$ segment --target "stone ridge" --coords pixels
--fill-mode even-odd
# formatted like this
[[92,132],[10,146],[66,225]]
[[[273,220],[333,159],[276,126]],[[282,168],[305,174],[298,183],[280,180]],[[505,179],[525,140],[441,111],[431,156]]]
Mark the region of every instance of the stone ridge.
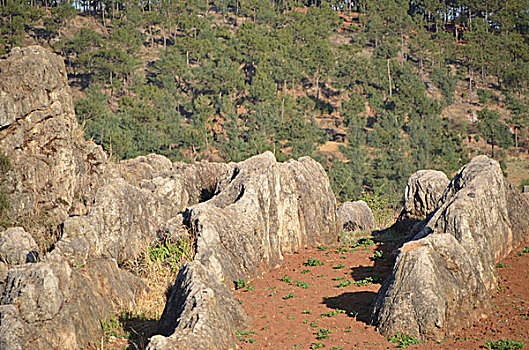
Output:
[[399,332],[422,339],[440,340],[451,331],[467,326],[491,312],[489,293],[497,287],[496,263],[529,237],[529,201],[513,186],[504,179],[498,162],[483,156],[478,156],[459,170],[446,189],[439,202],[440,206],[427,221],[423,229],[409,242],[400,249],[390,277],[385,281],[376,298],[373,311],[373,321],[383,335],[390,336]]

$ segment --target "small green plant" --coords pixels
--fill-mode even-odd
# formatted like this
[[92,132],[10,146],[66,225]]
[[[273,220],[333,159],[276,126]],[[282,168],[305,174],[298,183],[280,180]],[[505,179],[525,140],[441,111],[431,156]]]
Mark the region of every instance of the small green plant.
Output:
[[384,253],[382,251],[378,250],[376,250],[373,254],[371,258],[371,260],[376,261],[376,260],[384,258]]
[[511,265],[507,265],[502,263],[503,262],[499,262],[496,267],[499,268],[511,268]]
[[510,340],[500,339],[498,340],[485,342],[485,347],[488,349],[501,350],[520,349],[524,348],[526,344],[523,342],[519,340]]
[[295,280],[294,285],[301,288],[306,289],[310,288],[310,284],[308,282],[300,281],[296,281]]
[[246,343],[254,343],[258,341],[252,338],[248,338],[250,339],[246,339],[245,342]]
[[360,286],[358,287],[369,285],[373,283],[374,282],[372,277],[367,277],[361,280],[355,281],[354,284],[356,286]]
[[317,247],[318,251],[324,251],[329,249],[329,247],[325,246],[319,246]]
[[312,312],[310,310],[306,309],[305,310],[304,309],[302,313],[305,314],[312,314]]
[[111,337],[112,336],[116,337],[129,338],[130,334],[123,328],[123,324],[120,322],[118,317],[113,316],[106,320],[102,320],[101,323],[101,327],[104,334],[107,338]]
[[243,279],[238,279],[234,281],[235,289],[238,290],[246,287],[247,286],[247,282]]
[[342,288],[350,286],[353,283],[349,280],[341,280],[338,285],[335,286],[338,288]]
[[291,277],[286,275],[284,276],[280,279],[280,280],[287,283],[292,283],[293,281]]
[[358,242],[352,245],[352,248],[359,248],[357,247],[365,248],[369,247],[375,244],[375,242],[370,238],[361,238]]
[[249,291],[254,291],[255,289],[256,288],[252,285],[248,285],[246,289],[244,290]]
[[294,298],[294,294],[292,293],[290,293],[283,297],[284,300],[288,300],[289,299]]
[[234,331],[237,338],[241,341],[246,341],[246,337],[253,334],[257,334],[257,332],[251,330],[245,331],[243,331],[235,329]]
[[301,273],[301,274],[305,274],[311,271],[310,269],[304,269],[306,270],[302,270]]
[[317,328],[318,326],[319,325],[315,322],[313,321],[308,325],[314,328]]
[[414,344],[418,344],[419,342],[417,339],[411,336],[406,335],[403,333],[398,332],[398,333],[390,338],[389,339],[390,342],[396,343],[396,348],[401,348],[403,349],[409,346]]
[[307,260],[307,262],[303,263],[303,265],[308,266],[322,266],[324,263],[315,259],[311,257],[310,256]]
[[316,335],[316,339],[319,340],[328,339],[329,337],[329,333],[331,333],[333,332],[329,329],[325,328],[321,328],[317,331],[319,332],[312,333]]
[[312,343],[310,349],[318,349],[323,348],[324,344],[321,342],[317,342],[319,343]]
[[524,254],[529,253],[529,247],[524,247],[522,251],[520,252]]
[[187,239],[181,239],[173,243],[167,240],[164,240],[155,244],[147,248],[148,255],[151,262],[161,262],[170,266],[172,270],[176,272],[180,268],[181,262],[185,259],[192,260],[193,242]]
[[333,266],[333,269],[340,269],[345,267],[346,266],[342,264],[338,264],[338,265]]
[[334,280],[338,281],[343,280],[347,277],[344,276],[341,276],[337,277],[331,279]]
[[321,317],[333,317],[337,315],[337,314],[344,313],[345,315],[346,311],[345,310],[339,309],[335,309],[335,310],[325,313],[321,314]]

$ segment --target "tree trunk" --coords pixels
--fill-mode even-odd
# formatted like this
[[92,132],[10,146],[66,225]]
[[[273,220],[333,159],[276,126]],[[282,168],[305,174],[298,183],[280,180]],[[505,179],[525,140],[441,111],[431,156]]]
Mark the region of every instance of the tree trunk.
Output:
[[284,107],[285,103],[286,87],[286,80],[284,80],[283,89],[282,99],[281,110],[281,122],[285,121],[284,120],[284,113],[285,109]]
[[391,100],[392,96],[392,82],[391,77],[390,64],[390,60],[388,57],[387,62],[387,69],[388,77],[389,97]]
[[518,149],[518,128],[515,127],[514,129],[515,133],[515,148]]

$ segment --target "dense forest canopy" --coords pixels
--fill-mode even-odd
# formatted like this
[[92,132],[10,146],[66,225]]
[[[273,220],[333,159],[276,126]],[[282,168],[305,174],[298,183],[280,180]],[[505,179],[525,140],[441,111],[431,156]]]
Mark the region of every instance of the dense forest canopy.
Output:
[[[177,161],[202,159],[237,161],[270,149],[279,160],[307,155],[314,156],[326,169],[339,200],[351,200],[373,191],[398,201],[406,179],[412,172],[422,168],[436,168],[451,174],[471,155],[465,144],[482,141],[497,158],[506,150],[527,148],[527,91],[529,80],[529,0],[409,1],[383,0],[343,1],[250,0],[132,1],[30,1],[0,0],[0,52],[5,53],[14,47],[34,42],[48,46],[65,58],[72,87],[76,90],[76,112],[88,135],[120,160],[156,151]],[[459,109],[474,117],[470,121],[453,118],[449,111]]]

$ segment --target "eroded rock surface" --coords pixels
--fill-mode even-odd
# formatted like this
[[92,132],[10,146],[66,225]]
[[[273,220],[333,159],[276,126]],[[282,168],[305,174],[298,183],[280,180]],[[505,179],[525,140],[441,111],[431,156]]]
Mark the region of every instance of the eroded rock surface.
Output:
[[370,230],[375,229],[376,225],[374,217],[372,212],[366,202],[362,201],[357,201],[353,202],[346,202],[342,204],[338,207],[337,214],[340,221],[343,229],[349,231],[366,230]]
[[437,209],[438,202],[449,183],[450,182],[447,176],[441,171],[429,170],[420,170],[410,176],[405,189],[404,198],[404,205],[403,214],[408,217],[425,217],[429,214]]
[[374,305],[373,320],[382,334],[389,336],[400,332],[422,339],[440,340],[452,330],[459,329],[490,313],[489,292],[497,287],[496,263],[524,240],[529,232],[529,201],[513,186],[504,179],[499,164],[485,156],[478,156],[462,168],[452,180],[439,201],[440,205],[420,232],[400,249],[392,273],[379,292]]
[[23,264],[27,262],[36,262],[38,255],[38,247],[32,236],[20,227],[12,227],[0,232],[0,261],[10,265]]
[[236,339],[233,328],[243,330],[249,325],[249,318],[232,294],[218,279],[214,274],[209,271],[198,261],[183,265],[172,288],[157,330],[158,335],[153,337],[148,347],[149,350],[181,349],[226,349],[235,348]]
[[237,164],[231,173],[220,181],[217,194],[211,200],[190,207],[184,217],[197,235],[196,259],[215,274],[221,280],[229,281],[256,276],[277,266],[283,261],[283,257],[311,244],[324,244],[335,240],[340,229],[340,224],[336,214],[336,203],[326,175],[320,164],[308,157],[278,163],[271,152],[266,152]]

